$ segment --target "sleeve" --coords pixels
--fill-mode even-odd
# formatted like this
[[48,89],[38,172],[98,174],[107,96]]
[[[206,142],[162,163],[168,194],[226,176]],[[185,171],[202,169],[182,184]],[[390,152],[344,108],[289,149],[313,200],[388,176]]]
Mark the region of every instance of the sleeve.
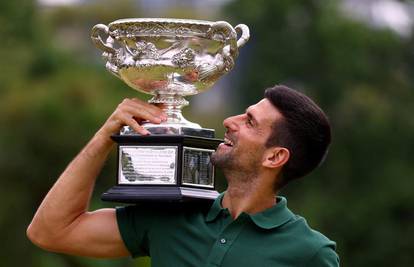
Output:
[[311,259],[308,263],[307,266],[318,267],[334,267],[339,266],[340,261],[338,255],[335,251],[334,247],[332,246],[327,245],[320,248]]
[[137,206],[127,206],[125,207],[120,207],[116,208],[116,216],[119,230],[122,238],[126,247],[129,251],[132,257],[149,256],[149,251],[148,232],[150,231],[150,227],[153,225],[152,221],[154,221],[153,216],[143,209],[139,211]]

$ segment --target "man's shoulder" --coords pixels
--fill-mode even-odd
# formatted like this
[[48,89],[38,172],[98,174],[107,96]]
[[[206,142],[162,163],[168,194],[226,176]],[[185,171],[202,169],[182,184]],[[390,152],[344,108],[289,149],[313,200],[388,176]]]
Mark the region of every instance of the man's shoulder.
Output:
[[281,196],[277,196],[277,205],[274,206],[258,214],[252,216],[254,222],[259,226],[263,228],[272,229],[270,233],[275,238],[282,238],[285,243],[293,243],[297,246],[304,246],[308,249],[317,249],[324,246],[330,246],[335,247],[335,243],[318,231],[310,227],[305,218],[296,214],[289,209],[287,203],[287,198]]
[[320,232],[310,227],[305,218],[301,216],[297,215],[293,215],[291,220],[290,220],[280,227],[279,231],[283,232],[292,238],[294,238],[299,244],[304,245],[308,247],[313,247],[316,249],[323,246],[331,246],[335,247],[336,243],[330,239]]
[[299,215],[294,214],[293,218],[283,227],[290,229],[293,233],[293,234],[297,234],[303,237],[305,241],[309,240],[316,244],[335,243],[329,239],[329,238],[317,230],[314,229],[310,226],[305,218]]
[[320,232],[310,227],[305,218],[298,215],[294,215],[291,220],[280,227],[279,231],[284,234],[292,241],[291,245],[292,251],[301,251],[306,259],[306,262],[311,263],[315,266],[337,266],[339,263],[339,259],[336,250],[336,243]]

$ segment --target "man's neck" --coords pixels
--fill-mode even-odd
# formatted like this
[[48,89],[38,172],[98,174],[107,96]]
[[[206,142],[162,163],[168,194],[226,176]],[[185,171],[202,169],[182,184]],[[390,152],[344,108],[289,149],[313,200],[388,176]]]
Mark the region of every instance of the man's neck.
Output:
[[254,214],[260,212],[269,208],[276,204],[276,194],[273,189],[272,185],[267,185],[267,183],[260,179],[253,179],[249,182],[242,183],[238,182],[230,182],[222,201],[222,207],[228,209],[233,219],[235,219],[243,212],[250,214]]

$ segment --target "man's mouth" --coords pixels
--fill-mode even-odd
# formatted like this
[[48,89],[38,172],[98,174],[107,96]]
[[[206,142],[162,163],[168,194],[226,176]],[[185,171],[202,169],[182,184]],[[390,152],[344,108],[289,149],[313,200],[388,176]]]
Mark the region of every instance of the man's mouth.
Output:
[[227,146],[233,147],[234,144],[233,141],[232,141],[226,137],[224,137],[224,144]]

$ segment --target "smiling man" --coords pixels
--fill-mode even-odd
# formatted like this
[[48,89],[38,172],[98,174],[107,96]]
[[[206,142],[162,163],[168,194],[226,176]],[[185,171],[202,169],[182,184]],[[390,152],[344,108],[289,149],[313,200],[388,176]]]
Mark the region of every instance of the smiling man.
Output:
[[228,118],[223,123],[226,130],[224,141],[213,155],[212,162],[223,171],[228,182],[228,189],[217,198],[208,210],[170,210],[146,206],[131,206],[114,209],[104,209],[88,212],[88,206],[96,178],[113,146],[110,136],[118,132],[124,125],[128,125],[141,135],[150,134],[138,123],[144,119],[158,124],[167,118],[160,109],[137,99],[127,99],[123,101],[77,157],[71,162],[44,199],[27,231],[29,238],[37,245],[48,250],[82,256],[107,258],[129,256],[151,256],[153,266],[339,266],[339,259],[335,251],[335,243],[318,232],[311,229],[303,218],[292,213],[287,207],[287,199],[278,195],[280,189],[294,179],[303,177],[320,165],[326,155],[331,137],[329,122],[321,109],[306,96],[285,86],[276,86],[266,90],[264,99],[246,109],[245,113]]

